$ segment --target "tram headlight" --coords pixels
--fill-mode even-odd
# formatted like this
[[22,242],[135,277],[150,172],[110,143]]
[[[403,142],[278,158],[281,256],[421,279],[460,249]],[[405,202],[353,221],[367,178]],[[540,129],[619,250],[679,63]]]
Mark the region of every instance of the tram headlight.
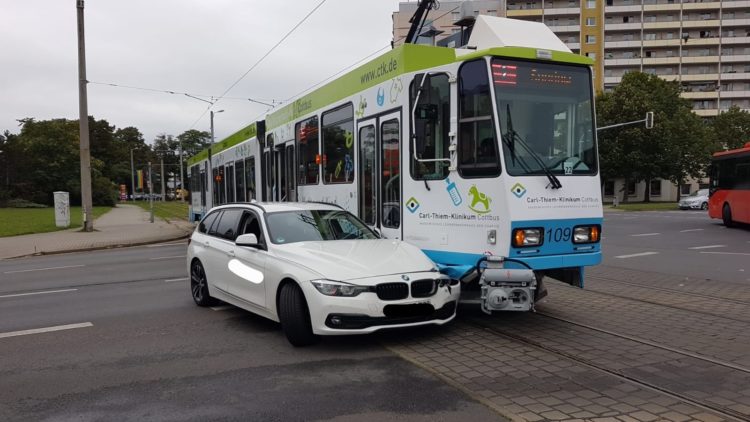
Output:
[[595,243],[600,241],[600,235],[601,229],[599,225],[592,225],[588,226],[580,226],[574,227],[573,234],[573,243],[577,244],[590,243]]
[[525,247],[538,246],[543,243],[543,228],[522,228],[520,229],[515,229],[513,232],[512,241],[514,247]]

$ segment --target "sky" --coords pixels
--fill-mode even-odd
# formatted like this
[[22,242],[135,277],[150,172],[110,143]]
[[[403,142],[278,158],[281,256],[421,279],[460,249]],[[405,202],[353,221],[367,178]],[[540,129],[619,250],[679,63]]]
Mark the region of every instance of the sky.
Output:
[[[216,141],[220,140],[263,116],[269,107],[247,99],[277,105],[370,56],[368,60],[388,51],[392,35],[392,13],[398,10],[398,0],[86,0],[85,5],[86,60],[88,87],[88,114],[120,128],[135,126],[149,143],[161,133],[176,136],[190,129],[210,131],[209,107],[213,107]],[[60,118],[78,119],[78,72],[76,0],[0,0],[0,132],[19,133],[19,119],[31,117],[37,120]],[[317,7],[315,11],[274,50],[231,89],[226,91],[307,15]],[[208,102],[223,96],[211,106]],[[193,99],[185,93],[205,100]]]

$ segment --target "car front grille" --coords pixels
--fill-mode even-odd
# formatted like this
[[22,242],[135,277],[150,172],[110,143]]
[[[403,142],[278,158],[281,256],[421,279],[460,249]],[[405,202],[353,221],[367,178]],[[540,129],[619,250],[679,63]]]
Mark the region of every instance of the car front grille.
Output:
[[420,298],[429,297],[435,294],[436,290],[436,280],[427,279],[423,280],[417,280],[411,283],[411,296],[414,298]]
[[406,298],[408,295],[408,286],[406,283],[396,282],[394,283],[384,283],[376,285],[376,292],[379,299],[384,300],[397,300]]

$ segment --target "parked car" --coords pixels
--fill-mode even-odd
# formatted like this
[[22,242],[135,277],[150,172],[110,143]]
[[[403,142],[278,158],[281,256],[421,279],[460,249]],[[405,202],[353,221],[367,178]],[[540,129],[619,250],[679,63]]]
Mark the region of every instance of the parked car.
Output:
[[688,196],[680,199],[678,204],[680,209],[686,210],[687,209],[693,209],[708,210],[708,196],[709,192],[708,189],[701,189]]
[[433,324],[442,325],[454,319],[460,291],[459,283],[438,272],[436,265],[417,247],[399,240],[383,239],[355,216],[337,206],[317,203],[251,203],[225,205],[212,209],[199,224],[191,237],[187,257],[192,297],[199,306],[213,305],[218,299],[280,323],[287,338],[295,346],[309,345],[318,335],[363,334],[386,328],[405,327]]

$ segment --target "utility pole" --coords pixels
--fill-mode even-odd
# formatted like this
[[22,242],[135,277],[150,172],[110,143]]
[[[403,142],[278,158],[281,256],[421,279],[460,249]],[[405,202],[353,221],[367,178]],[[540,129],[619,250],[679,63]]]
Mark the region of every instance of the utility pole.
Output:
[[81,192],[81,200],[83,211],[83,232],[93,232],[92,197],[91,176],[90,153],[87,99],[87,84],[85,54],[84,19],[84,0],[76,0],[77,13],[78,43],[79,88],[79,116],[80,150]]
[[152,171],[151,163],[149,160],[148,165],[148,172],[149,182],[148,180],[149,190],[150,212],[150,223],[154,223],[153,197]]
[[135,201],[135,177],[134,162],[133,149],[130,149],[131,167],[131,186],[132,200]]
[[165,200],[165,181],[166,177],[165,176],[163,154],[160,159],[161,169],[160,177],[161,181],[161,201],[164,202]]
[[185,202],[184,196],[185,186],[184,188],[183,169],[183,158],[182,141],[180,140],[178,146],[179,144],[179,152],[180,174],[180,198],[181,202]]

